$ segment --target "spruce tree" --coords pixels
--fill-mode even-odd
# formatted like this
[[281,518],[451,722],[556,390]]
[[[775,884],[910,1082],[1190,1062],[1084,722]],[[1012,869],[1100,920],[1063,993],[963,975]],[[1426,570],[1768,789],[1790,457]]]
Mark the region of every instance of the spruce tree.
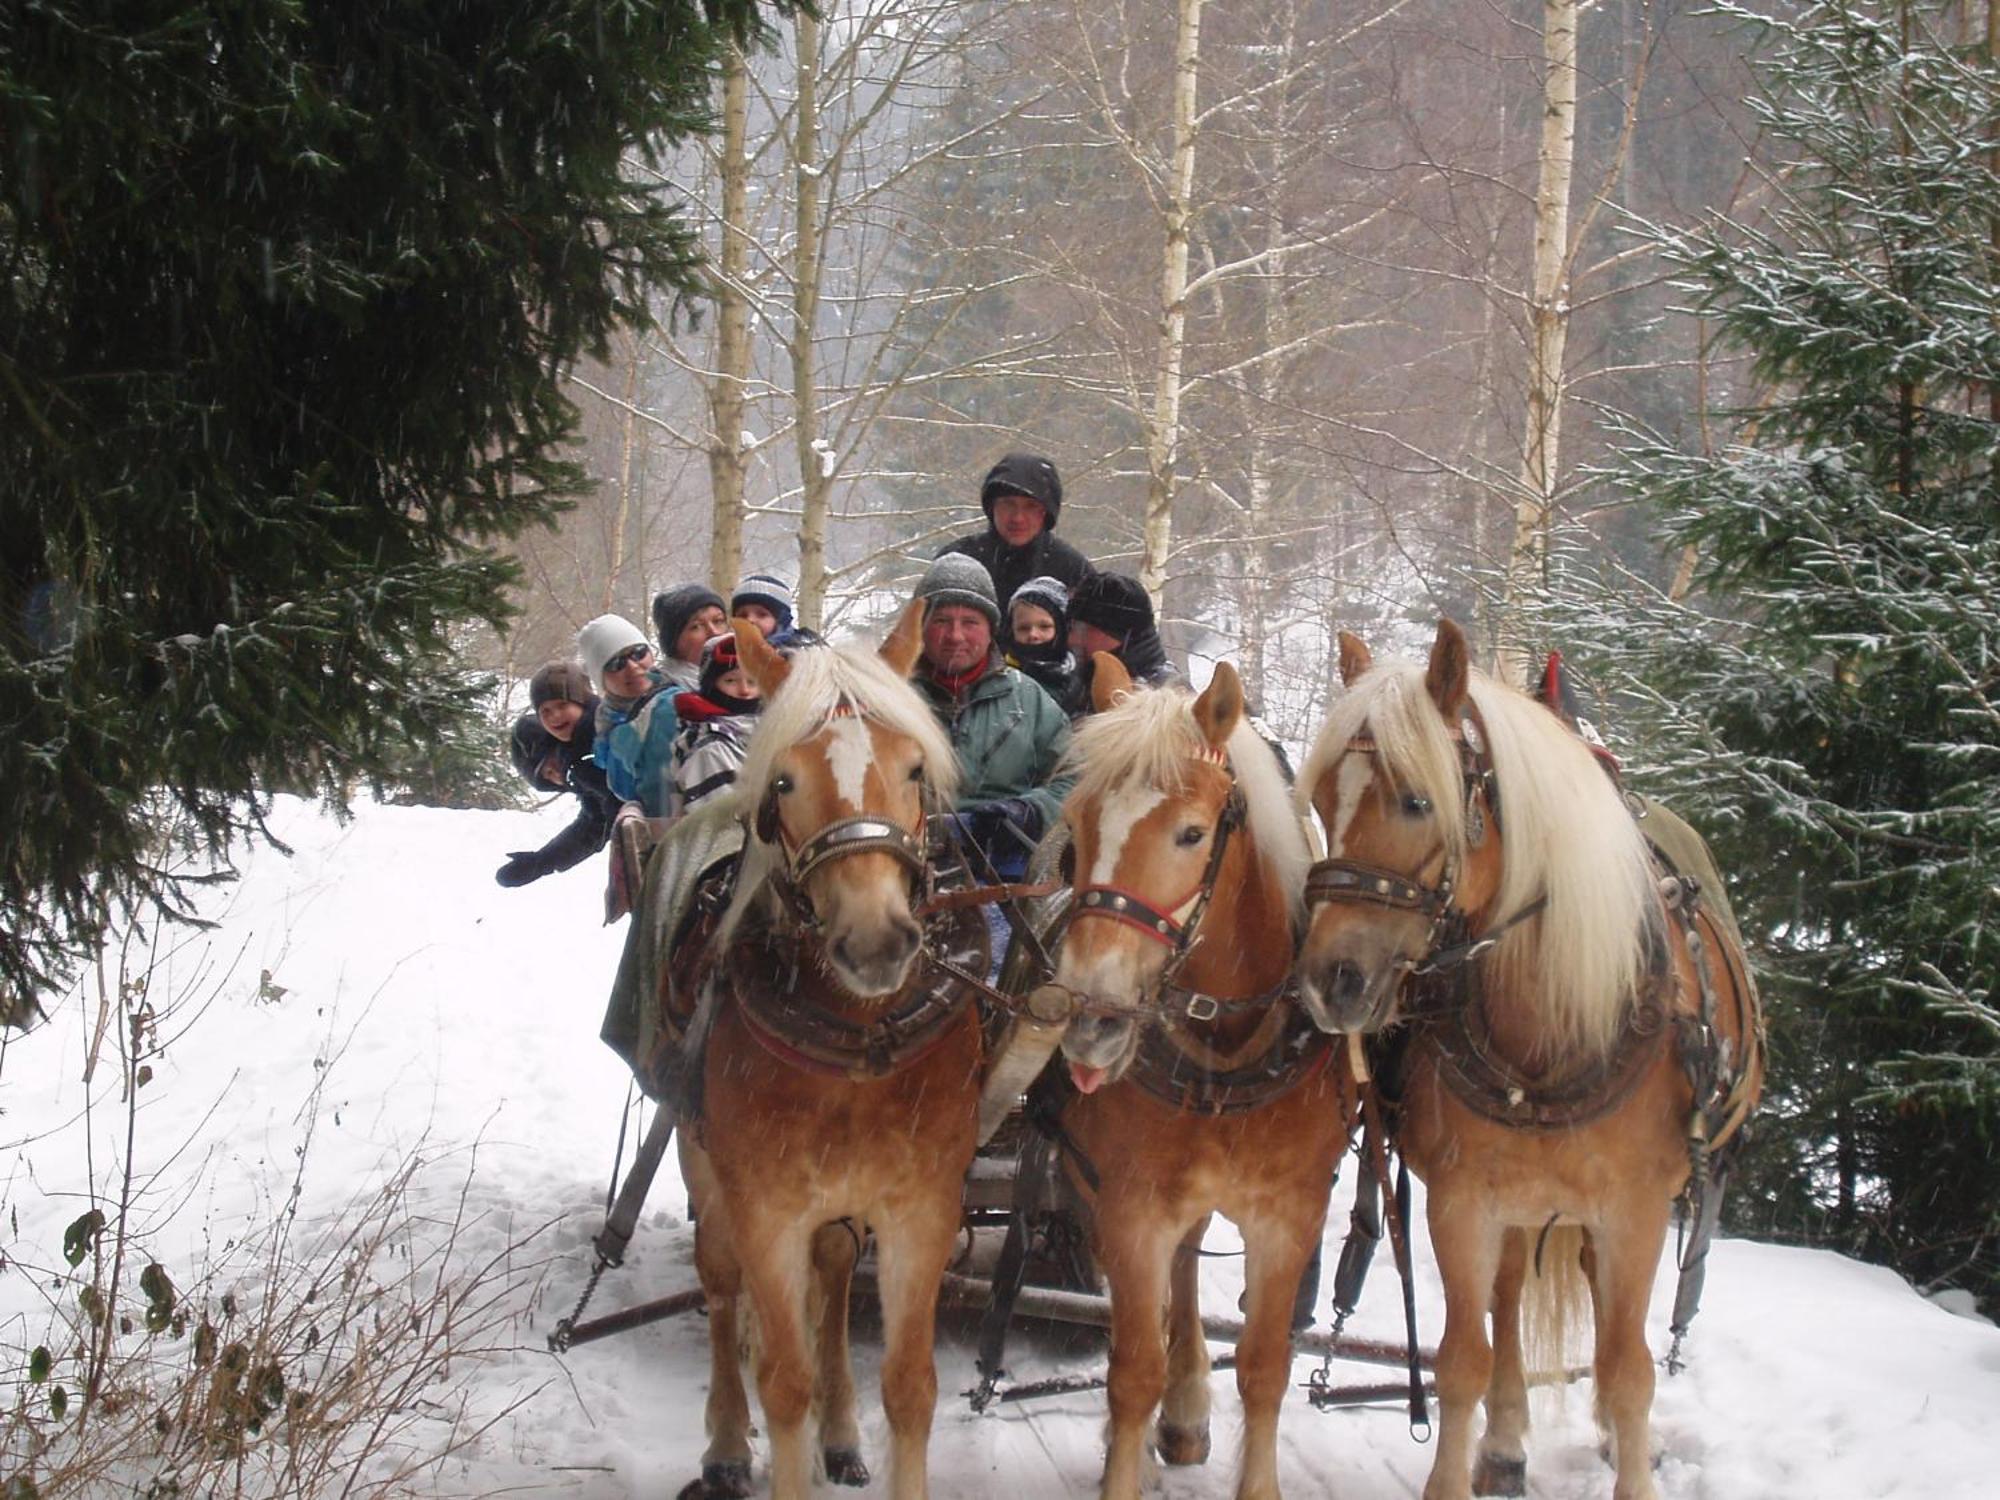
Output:
[[577,420],[559,385],[565,369],[621,322],[642,323],[653,298],[694,288],[696,244],[656,169],[659,152],[704,125],[716,47],[756,29],[753,0],[512,0],[414,4],[367,0],[47,0],[0,9],[0,807],[0,1018],[24,1016],[120,909],[181,900],[158,830],[176,825],[211,857],[257,820],[274,791],[318,793],[340,806],[354,788],[396,778],[459,730],[475,707],[458,663],[471,621],[504,622],[505,540],[558,510],[581,477],[563,453]]
[[1756,29],[1757,108],[1765,142],[1760,216],[1648,231],[1723,344],[1745,355],[1758,397],[1731,414],[1733,443],[1706,455],[1635,437],[1612,478],[1660,519],[1669,560],[1692,548],[1694,592],[1650,589],[1620,598],[1615,618],[1567,627],[1603,683],[1627,689],[1615,714],[1642,737],[1642,777],[1715,839],[1748,933],[1759,943],[1774,1046],[1768,1105],[1738,1213],[1739,1226],[1841,1247],[1896,1266],[1921,1285],[1959,1283],[2000,1300],[2000,930],[2000,625],[2000,137],[2000,75],[1985,50],[1957,44],[1957,6],[1812,2],[1777,20],[1729,4],[1718,8]]

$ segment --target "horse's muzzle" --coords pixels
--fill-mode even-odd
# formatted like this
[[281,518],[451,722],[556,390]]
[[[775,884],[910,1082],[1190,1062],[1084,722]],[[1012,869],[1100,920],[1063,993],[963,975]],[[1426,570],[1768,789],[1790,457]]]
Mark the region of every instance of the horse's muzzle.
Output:
[[844,986],[863,999],[893,993],[905,983],[910,965],[922,943],[922,930],[915,921],[905,916],[884,923],[868,932],[845,932],[828,944],[828,956]]
[[1382,1029],[1395,992],[1394,981],[1399,971],[1391,968],[1371,978],[1367,971],[1351,960],[1339,959],[1301,964],[1299,975],[1299,998],[1308,1015],[1318,1029],[1331,1034],[1359,1033],[1366,1034]]
[[1083,1093],[1089,1093],[1122,1075],[1136,1051],[1139,1029],[1136,1018],[1087,1011],[1071,1020],[1061,1042],[1062,1053],[1071,1066],[1072,1079]]

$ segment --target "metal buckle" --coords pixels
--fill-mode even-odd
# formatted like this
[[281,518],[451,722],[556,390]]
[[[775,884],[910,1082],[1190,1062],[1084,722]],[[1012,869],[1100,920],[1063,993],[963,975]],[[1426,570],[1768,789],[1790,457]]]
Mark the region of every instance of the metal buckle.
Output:
[[1201,993],[1192,993],[1184,1004],[1183,1013],[1189,1021],[1206,1022],[1214,1019],[1220,1014],[1220,1003],[1212,996]]

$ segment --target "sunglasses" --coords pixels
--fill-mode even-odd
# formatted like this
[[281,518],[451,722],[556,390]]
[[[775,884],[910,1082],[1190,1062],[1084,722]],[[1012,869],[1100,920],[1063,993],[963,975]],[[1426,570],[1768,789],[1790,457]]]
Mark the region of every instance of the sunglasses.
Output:
[[629,666],[643,665],[653,654],[650,646],[641,644],[630,647],[611,658],[606,662],[603,670],[606,674],[623,670]]

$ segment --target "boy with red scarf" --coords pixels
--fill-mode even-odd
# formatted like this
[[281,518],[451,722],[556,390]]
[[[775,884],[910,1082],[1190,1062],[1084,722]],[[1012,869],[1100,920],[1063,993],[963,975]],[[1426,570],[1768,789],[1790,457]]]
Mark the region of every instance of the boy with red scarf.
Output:
[[678,817],[699,802],[732,784],[747,752],[747,744],[761,708],[760,691],[741,666],[735,636],[724,634],[712,637],[703,646],[698,687],[675,696],[674,707],[681,726],[674,749],[672,815]]

